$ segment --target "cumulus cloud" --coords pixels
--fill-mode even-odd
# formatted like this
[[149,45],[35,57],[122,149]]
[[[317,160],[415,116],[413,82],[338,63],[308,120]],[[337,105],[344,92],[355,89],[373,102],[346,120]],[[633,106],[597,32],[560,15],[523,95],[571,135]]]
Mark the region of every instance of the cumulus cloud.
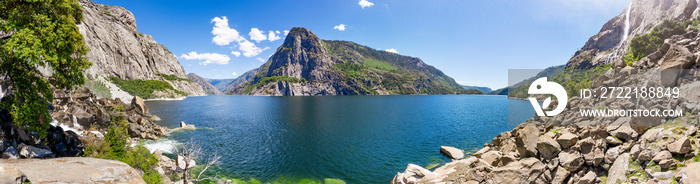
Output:
[[216,36],[211,40],[216,44],[219,45],[228,45],[232,42],[236,42],[240,41],[244,39],[239,33],[238,31],[229,27],[228,21],[227,17],[223,16],[221,18],[219,17],[215,17],[211,22],[215,23],[215,25],[211,33]]
[[265,60],[259,57],[257,58],[256,59],[261,62],[265,62]]
[[227,64],[230,59],[227,55],[224,55],[216,53],[205,53],[199,54],[195,52],[191,52],[187,54],[182,54],[181,57],[182,58],[186,60],[203,60],[205,61],[198,64],[202,65],[213,64],[218,64],[222,65]]
[[[268,38],[268,40],[272,42],[273,41],[275,41],[281,39],[281,37],[277,35],[276,36],[274,31],[269,31]],[[277,32],[279,32],[278,30]]]
[[285,36],[288,35],[289,31],[287,30],[285,30],[283,31]]
[[240,52],[236,51],[232,51],[232,54],[237,57],[238,57],[242,54]]
[[358,4],[360,5],[363,10],[366,7],[370,7],[374,5],[375,4],[366,0],[360,0]]
[[336,29],[340,31],[344,31],[346,29],[346,25],[345,24],[342,24],[334,26],[333,30],[334,29]]
[[269,47],[266,47],[262,49],[256,46],[255,45],[255,44],[247,40],[246,40],[239,42],[239,50],[243,51],[243,53],[242,54],[247,57],[252,57],[257,55],[263,51],[269,49]]
[[235,72],[233,72],[232,74],[233,76],[237,76],[239,75]]
[[398,51],[396,49],[392,48],[384,50],[387,52],[398,54]]
[[267,40],[267,38],[263,31],[258,30],[260,29],[255,28],[251,28],[251,31],[249,33],[250,39],[255,41],[259,43],[260,41]]

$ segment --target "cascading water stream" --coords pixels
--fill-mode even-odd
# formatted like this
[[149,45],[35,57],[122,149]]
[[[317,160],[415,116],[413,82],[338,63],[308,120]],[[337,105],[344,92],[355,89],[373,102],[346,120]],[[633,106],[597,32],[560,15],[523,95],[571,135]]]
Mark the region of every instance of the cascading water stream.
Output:
[[630,24],[630,20],[631,4],[633,3],[629,3],[625,11],[625,19],[623,27],[623,34],[621,39],[617,46],[615,47],[613,52],[609,54],[608,58],[606,59],[606,63],[610,63],[620,56],[622,51],[621,49],[622,47],[623,42],[627,39],[629,35]]

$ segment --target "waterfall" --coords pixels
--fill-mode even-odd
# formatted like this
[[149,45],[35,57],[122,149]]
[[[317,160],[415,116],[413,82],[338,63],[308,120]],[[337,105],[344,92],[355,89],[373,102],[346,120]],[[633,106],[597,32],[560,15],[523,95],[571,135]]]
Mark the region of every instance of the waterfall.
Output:
[[618,58],[618,56],[620,56],[624,55],[623,51],[621,50],[623,46],[623,42],[629,37],[630,27],[630,18],[631,6],[632,2],[630,2],[627,7],[625,11],[625,19],[623,27],[623,34],[621,39],[618,44],[614,49],[607,57],[607,58],[604,63],[610,63],[614,61],[614,59]]
[[633,3],[630,2],[627,7],[626,12],[624,26],[624,31],[623,36],[620,42],[621,45],[622,43],[622,42],[628,38],[629,34],[630,23],[630,19],[631,5]]

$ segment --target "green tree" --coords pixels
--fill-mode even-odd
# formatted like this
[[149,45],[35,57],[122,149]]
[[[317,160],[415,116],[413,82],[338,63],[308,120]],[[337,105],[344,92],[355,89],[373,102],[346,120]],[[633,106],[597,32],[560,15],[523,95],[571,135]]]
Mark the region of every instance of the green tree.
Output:
[[[0,5],[0,45],[0,76],[4,77],[5,85],[10,85],[13,95],[11,99],[0,104],[1,108],[10,110],[16,125],[38,134],[41,137],[45,137],[51,118],[47,108],[53,97],[52,85],[59,89],[65,89],[84,83],[83,71],[92,65],[83,56],[88,50],[84,44],[82,37],[77,26],[83,20],[82,9],[77,0],[1,0]],[[42,76],[39,68],[48,68],[52,76]]]

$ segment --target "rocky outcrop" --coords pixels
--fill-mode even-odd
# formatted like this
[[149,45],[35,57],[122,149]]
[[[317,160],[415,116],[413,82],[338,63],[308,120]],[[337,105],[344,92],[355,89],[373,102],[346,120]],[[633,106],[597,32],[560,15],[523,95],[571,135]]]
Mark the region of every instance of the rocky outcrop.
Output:
[[147,80],[160,80],[169,82],[175,89],[186,92],[191,96],[198,96],[205,95],[203,89],[194,82],[178,80],[169,81],[158,74],[173,75],[180,78],[187,78],[185,71],[176,58],[165,46],[158,43],[149,35],[138,32],[134,15],[129,11],[121,7],[98,4],[88,0],[80,0],[83,10],[84,21],[78,25],[86,45],[89,50],[86,56],[87,60],[93,63],[91,67],[84,72],[89,76],[109,77],[113,76],[128,80],[138,79]]
[[154,123],[153,116],[149,112],[143,100],[139,97],[133,97],[129,104],[122,102],[119,98],[115,99],[102,98],[98,99],[88,88],[80,87],[73,90],[58,90],[54,91],[54,98],[52,116],[55,120],[54,125],[58,127],[63,127],[73,129],[77,135],[81,136],[90,135],[94,135],[100,137],[105,134],[111,123],[112,117],[120,117],[128,122],[128,132],[130,136],[137,138],[157,140],[159,137],[167,135],[169,130]]
[[117,161],[92,158],[78,157],[63,157],[65,158],[43,159],[7,160],[0,160],[0,170],[4,169],[8,170],[12,169],[12,172],[0,172],[0,179],[9,178],[22,178],[22,176],[34,183],[128,183],[134,184],[139,183],[145,183],[137,171],[125,163]]
[[403,94],[450,94],[467,92],[451,78],[432,66],[425,64],[421,59],[380,51],[350,42],[322,40],[306,28],[296,27],[291,29],[284,42],[264,65],[260,67],[254,77],[247,80],[247,75],[241,77],[235,83],[246,81],[226,93],[254,95],[293,96],[336,95]]
[[[633,0],[621,14],[609,20],[596,35],[592,36],[578,52],[567,62],[566,67],[588,68],[596,65],[613,62],[622,58],[629,48],[629,44],[632,38],[639,35],[649,33],[653,27],[665,20],[678,20],[682,21],[697,17],[700,13],[700,9],[696,0],[682,0],[668,1],[646,0]],[[625,29],[625,24],[628,24],[628,30]]]
[[189,73],[187,76],[189,79],[201,86],[204,90],[206,94],[220,95],[224,94],[216,88],[216,87],[211,84],[204,78],[193,73]]
[[464,158],[464,154],[462,150],[453,147],[447,146],[441,146],[440,149],[440,151],[452,159],[460,159]]
[[225,86],[224,88],[220,89],[223,92],[227,94],[233,93],[233,91],[232,90],[243,84],[244,84],[252,79],[256,76],[259,71],[259,68],[255,68],[255,69],[250,70],[241,75]]

